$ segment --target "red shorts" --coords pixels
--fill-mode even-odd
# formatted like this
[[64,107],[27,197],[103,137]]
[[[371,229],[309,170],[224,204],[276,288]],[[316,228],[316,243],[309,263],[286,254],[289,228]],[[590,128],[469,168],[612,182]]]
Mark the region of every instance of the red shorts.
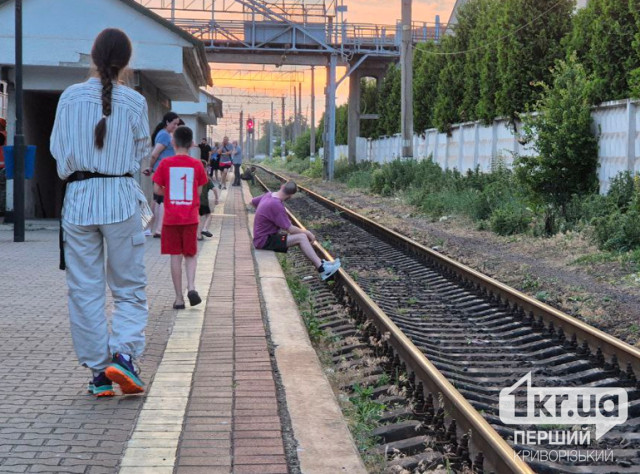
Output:
[[161,239],[161,254],[174,255],[195,256],[197,253],[197,232],[198,224],[189,224],[187,225],[163,225]]
[[224,169],[231,168],[232,164],[232,162],[220,162],[219,164],[219,168],[222,169]]

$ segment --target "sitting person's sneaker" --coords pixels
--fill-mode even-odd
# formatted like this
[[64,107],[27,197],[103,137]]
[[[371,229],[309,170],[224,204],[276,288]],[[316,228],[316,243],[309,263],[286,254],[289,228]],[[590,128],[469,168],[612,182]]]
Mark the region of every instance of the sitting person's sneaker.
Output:
[[118,384],[124,394],[132,394],[144,392],[144,384],[138,376],[139,371],[135,368],[131,359],[118,353],[113,355],[112,362],[105,372],[107,377],[113,382]]
[[340,259],[336,259],[333,261],[322,260],[322,264],[319,269],[319,273],[320,277],[323,281],[328,279],[338,271],[341,265]]
[[106,377],[105,372],[102,372],[98,375],[93,377],[90,381],[88,385],[88,392],[98,397],[111,397],[115,395],[113,388],[112,383],[110,379]]
[[213,234],[211,232],[207,230],[203,230],[202,232],[201,230],[201,234],[207,237],[213,237]]

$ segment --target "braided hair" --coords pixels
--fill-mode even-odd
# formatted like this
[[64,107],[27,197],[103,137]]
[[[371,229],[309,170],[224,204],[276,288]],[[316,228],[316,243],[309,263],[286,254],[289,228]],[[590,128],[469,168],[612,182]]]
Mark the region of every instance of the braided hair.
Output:
[[95,146],[99,149],[103,149],[106,132],[106,127],[107,117],[111,115],[112,111],[112,99],[113,81],[117,80],[121,70],[125,68],[129,62],[132,52],[132,46],[130,40],[124,32],[118,29],[112,28],[107,28],[100,33],[97,37],[92,48],[91,55],[93,62],[96,67],[102,86],[102,117],[95,128]]

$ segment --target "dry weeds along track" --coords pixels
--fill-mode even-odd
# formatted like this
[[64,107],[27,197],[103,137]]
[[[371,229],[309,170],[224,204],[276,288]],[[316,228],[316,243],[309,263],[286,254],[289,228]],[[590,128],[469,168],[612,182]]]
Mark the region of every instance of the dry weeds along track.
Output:
[[[504,438],[516,451],[527,451],[529,465],[538,472],[583,472],[587,473],[640,472],[640,385],[637,378],[640,374],[640,351],[587,325],[441,256],[344,209],[324,201],[313,193],[299,193],[286,206],[311,229],[333,255],[340,256],[349,280],[342,271],[334,288],[359,317],[372,316],[372,310],[365,307],[370,298],[404,334],[396,337],[394,332],[384,346],[396,364],[406,366],[411,379],[417,379],[417,397],[445,407],[446,420],[455,419],[459,435],[471,429],[470,452],[475,460],[477,451],[482,452],[489,468],[501,472],[521,472],[522,466],[503,459],[514,453],[500,444]],[[591,435],[591,445],[544,443],[528,446],[514,439],[514,433],[530,430],[559,433],[582,427],[506,425],[499,418],[498,398],[501,390],[512,386],[530,372],[533,376],[533,387],[623,387],[628,395],[628,421],[615,427],[596,442]],[[458,399],[437,388],[446,385],[429,379],[414,360],[419,357],[406,348],[405,335],[477,411],[463,409]],[[489,432],[473,418],[479,414],[494,428]],[[274,188],[280,181],[261,171],[260,175]],[[354,279],[367,296],[350,288]],[[518,398],[517,413],[524,411],[524,398]],[[384,334],[386,327],[374,319],[375,327]]]

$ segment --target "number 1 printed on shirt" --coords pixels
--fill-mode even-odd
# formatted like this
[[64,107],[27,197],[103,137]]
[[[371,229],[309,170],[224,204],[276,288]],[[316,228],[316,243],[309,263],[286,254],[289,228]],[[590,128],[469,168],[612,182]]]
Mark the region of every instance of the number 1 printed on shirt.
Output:
[[170,167],[169,186],[169,198],[175,205],[191,205],[193,201],[194,169],[190,167]]

